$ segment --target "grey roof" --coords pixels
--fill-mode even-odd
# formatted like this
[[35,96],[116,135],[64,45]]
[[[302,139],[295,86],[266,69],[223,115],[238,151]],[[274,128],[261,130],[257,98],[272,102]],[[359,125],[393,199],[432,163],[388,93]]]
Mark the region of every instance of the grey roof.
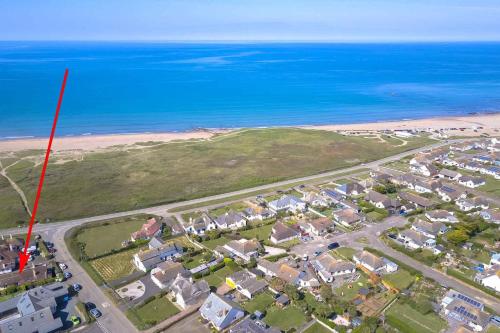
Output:
[[459,178],[459,182],[467,182],[471,181],[472,183],[476,185],[481,184],[485,182],[484,178],[478,177],[466,176],[462,176]]
[[157,248],[161,246],[165,243],[160,237],[156,236],[152,237],[148,244],[149,247],[152,248]]
[[199,310],[205,318],[212,322],[215,326],[220,327],[226,319],[229,313],[233,310],[243,311],[243,309],[236,303],[226,298],[215,293],[211,293],[205,301]]
[[184,277],[179,275],[172,284],[171,289],[176,295],[180,295],[184,300],[189,305],[197,303],[208,296],[210,292],[210,288],[208,284],[205,280],[199,280],[193,283],[192,279]]
[[280,333],[281,331],[277,329],[268,326],[264,323],[260,321],[255,321],[248,317],[238,323],[229,330],[230,333]]
[[269,204],[278,209],[283,209],[300,203],[304,203],[302,200],[292,195],[285,195],[280,198],[276,200],[270,202]]
[[418,206],[425,207],[430,207],[434,205],[434,202],[431,200],[421,196],[409,192],[405,192],[403,191],[399,193],[398,192],[399,197],[403,200],[406,200],[413,203],[417,204]]
[[229,226],[237,223],[244,219],[244,217],[239,213],[233,211],[229,211],[219,216],[215,219],[215,223],[220,226],[221,225],[227,225]]
[[275,239],[280,240],[285,239],[296,236],[299,234],[297,231],[290,227],[280,222],[276,222],[272,229],[272,235]]
[[460,174],[459,173],[455,171],[447,169],[441,169],[439,173],[441,175],[452,178],[453,178]]
[[433,235],[437,235],[440,231],[444,231],[447,227],[445,225],[439,222],[429,222],[422,220],[419,219],[413,223],[413,225],[416,229],[421,230],[428,233]]
[[248,290],[252,294],[256,293],[264,289],[268,286],[267,282],[264,280],[259,280],[251,273],[246,269],[234,273],[228,277],[232,280],[243,290]]

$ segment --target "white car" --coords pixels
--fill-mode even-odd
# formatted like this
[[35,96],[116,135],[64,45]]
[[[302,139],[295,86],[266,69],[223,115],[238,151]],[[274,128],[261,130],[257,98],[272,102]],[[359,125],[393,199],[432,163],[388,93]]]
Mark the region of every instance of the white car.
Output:
[[64,270],[68,268],[68,266],[67,265],[63,263],[59,263],[59,266],[61,270]]

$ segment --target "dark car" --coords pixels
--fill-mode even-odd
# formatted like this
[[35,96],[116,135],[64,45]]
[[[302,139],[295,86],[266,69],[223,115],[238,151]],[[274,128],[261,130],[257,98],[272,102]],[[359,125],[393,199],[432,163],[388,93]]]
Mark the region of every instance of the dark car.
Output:
[[102,314],[98,309],[94,308],[93,310],[92,308],[89,312],[92,317],[97,319],[97,318],[101,317]]
[[335,249],[339,247],[339,243],[338,242],[334,242],[330,244],[329,243],[328,248],[330,250]]
[[86,302],[85,305],[86,310],[89,311],[96,308],[96,305],[94,303],[90,302]]

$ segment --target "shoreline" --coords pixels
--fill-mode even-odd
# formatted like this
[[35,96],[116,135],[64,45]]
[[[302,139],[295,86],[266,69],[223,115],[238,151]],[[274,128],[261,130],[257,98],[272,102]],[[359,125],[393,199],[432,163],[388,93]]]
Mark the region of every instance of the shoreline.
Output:
[[[253,127],[248,129],[283,128],[295,128],[347,132],[368,132],[408,130],[438,130],[443,131],[449,136],[477,136],[484,134],[495,136],[500,135],[500,112],[482,113],[459,116],[439,116],[431,118],[399,120],[345,124],[306,125],[288,126],[269,126]],[[182,140],[206,140],[218,135],[237,131],[244,128],[222,128],[218,129],[199,129],[183,132],[176,132],[105,134],[99,135],[86,134],[71,136],[54,137],[53,151],[77,150],[88,151],[103,149],[121,145],[132,145],[143,142],[156,142],[161,143]],[[46,149],[47,138],[39,137],[26,137],[0,139],[0,152],[13,152],[34,149]]]

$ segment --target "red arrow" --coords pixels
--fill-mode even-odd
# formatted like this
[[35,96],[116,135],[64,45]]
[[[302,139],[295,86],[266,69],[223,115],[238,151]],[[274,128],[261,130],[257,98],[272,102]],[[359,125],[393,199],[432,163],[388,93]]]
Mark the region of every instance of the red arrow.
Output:
[[24,251],[19,253],[19,274],[23,271],[29,257],[27,253],[28,248],[31,236],[33,225],[35,220],[41,193],[44,181],[46,171],[50,155],[53,140],[55,133],[57,123],[60,109],[62,102],[67,79],[68,75],[68,69],[66,69],[64,75],[54,119],[48,145],[46,152],[44,163],[42,169],[35,200],[29,225],[24,247]]

